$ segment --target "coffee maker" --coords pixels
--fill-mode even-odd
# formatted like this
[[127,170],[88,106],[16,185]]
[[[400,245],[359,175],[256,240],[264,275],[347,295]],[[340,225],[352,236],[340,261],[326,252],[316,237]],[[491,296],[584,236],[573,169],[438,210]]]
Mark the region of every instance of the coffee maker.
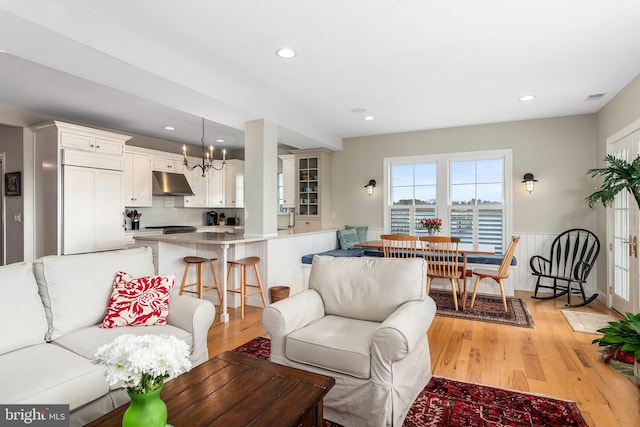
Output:
[[218,225],[218,213],[215,211],[210,211],[206,213],[207,223],[208,226]]

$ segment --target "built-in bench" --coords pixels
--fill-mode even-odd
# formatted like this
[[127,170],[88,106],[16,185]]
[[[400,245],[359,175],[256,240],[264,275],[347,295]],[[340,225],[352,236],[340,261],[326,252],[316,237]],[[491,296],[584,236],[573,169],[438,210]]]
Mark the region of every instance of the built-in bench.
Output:
[[[351,257],[374,256],[380,257],[384,255],[381,250],[358,248],[352,249],[335,249],[328,251],[317,253],[304,255],[301,259],[303,264],[311,264],[314,255],[322,255],[338,257]],[[504,256],[500,254],[469,254],[467,257],[467,264],[490,265],[500,265]],[[513,257],[510,266],[516,266],[517,262],[515,257]],[[460,258],[459,262],[463,262],[462,258]],[[422,256],[419,252],[417,256]]]

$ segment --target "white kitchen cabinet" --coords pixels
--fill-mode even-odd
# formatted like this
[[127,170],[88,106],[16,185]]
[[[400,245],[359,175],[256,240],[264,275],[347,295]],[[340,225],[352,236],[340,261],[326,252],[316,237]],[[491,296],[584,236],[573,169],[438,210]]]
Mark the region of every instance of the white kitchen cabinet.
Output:
[[[33,126],[34,138],[34,172],[33,176],[35,224],[34,236],[35,244],[34,258],[51,255],[97,251],[122,247],[124,238],[123,194],[124,144],[131,137],[124,135],[56,121]],[[112,143],[104,145],[103,140]]]
[[182,158],[177,155],[174,157],[170,156],[154,155],[152,162],[152,170],[159,171],[175,173],[182,173],[183,166],[183,162]]
[[230,160],[226,162],[224,170],[224,206],[229,207],[244,208],[244,162],[239,160]]
[[288,208],[294,208],[296,204],[295,198],[296,190],[296,171],[295,155],[291,154],[292,155],[282,155],[278,157],[282,160],[283,188],[283,201],[281,207]]
[[[71,166],[64,166],[63,177],[63,198],[64,214],[63,237],[63,254],[69,254],[82,253],[121,248],[123,245],[124,233],[122,228],[123,220],[121,205],[122,172],[117,171]],[[115,234],[112,230],[119,230]]]
[[[204,179],[202,176],[202,170],[198,168],[192,171],[183,169],[185,175],[195,195],[184,197],[184,207],[217,207],[240,208],[244,207],[244,161],[233,159],[226,161],[224,168],[220,170],[212,168],[207,170]],[[214,165],[218,168],[221,166],[221,161],[215,161]],[[194,159],[189,159],[191,165]]]
[[[224,169],[222,170],[210,169],[207,173],[208,186],[207,203],[207,207],[224,207],[224,196],[225,190],[224,175],[225,177]],[[217,161],[213,164],[217,167],[222,163]]]
[[137,153],[125,153],[124,158],[123,187],[123,205],[126,207],[152,207],[152,163],[150,155]]
[[59,143],[60,147],[105,154],[119,155],[123,155],[124,151],[124,142],[120,135],[115,134],[108,132],[60,122],[55,122],[59,125]]
[[[208,172],[203,178],[202,173],[202,169],[196,167],[194,170],[190,171],[183,166],[183,171],[194,194],[193,196],[184,196],[184,207],[207,207],[207,188]],[[197,159],[189,159],[190,164],[197,162]]]

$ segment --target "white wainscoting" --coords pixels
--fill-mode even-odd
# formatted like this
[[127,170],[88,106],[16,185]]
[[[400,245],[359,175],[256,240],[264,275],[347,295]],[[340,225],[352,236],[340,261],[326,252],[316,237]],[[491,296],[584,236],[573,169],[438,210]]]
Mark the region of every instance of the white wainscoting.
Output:
[[[529,262],[530,258],[535,255],[540,255],[548,258],[550,254],[550,248],[553,241],[559,233],[513,233],[521,236],[521,238],[515,253],[518,260],[518,268],[512,278],[515,284],[515,289],[520,290],[535,291],[535,278],[531,273]],[[594,293],[596,289],[597,269],[595,265],[593,269],[590,273],[585,287],[585,292],[588,296]],[[553,283],[549,281],[545,283]]]

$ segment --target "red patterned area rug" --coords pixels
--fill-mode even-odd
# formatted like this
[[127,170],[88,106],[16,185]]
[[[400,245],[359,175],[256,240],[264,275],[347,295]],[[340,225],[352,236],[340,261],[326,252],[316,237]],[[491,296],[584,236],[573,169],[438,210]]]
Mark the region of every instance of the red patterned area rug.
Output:
[[[452,380],[434,376],[412,405],[403,425],[407,427],[443,427],[447,426],[462,427],[513,427],[588,427],[575,403],[532,394]],[[257,337],[232,351],[244,353],[258,358],[268,360],[270,352],[270,339],[262,337]],[[340,427],[338,424],[325,420],[324,427]]]
[[522,299],[513,297],[506,297],[508,311],[504,312],[504,307],[500,296],[483,295],[478,294],[473,308],[469,307],[471,299],[471,295],[469,295],[464,312],[460,310],[456,311],[454,307],[452,293],[444,291],[432,289],[430,295],[436,303],[437,309],[436,314],[440,316],[460,318],[481,321],[532,328],[534,327],[534,322],[525,303]]

